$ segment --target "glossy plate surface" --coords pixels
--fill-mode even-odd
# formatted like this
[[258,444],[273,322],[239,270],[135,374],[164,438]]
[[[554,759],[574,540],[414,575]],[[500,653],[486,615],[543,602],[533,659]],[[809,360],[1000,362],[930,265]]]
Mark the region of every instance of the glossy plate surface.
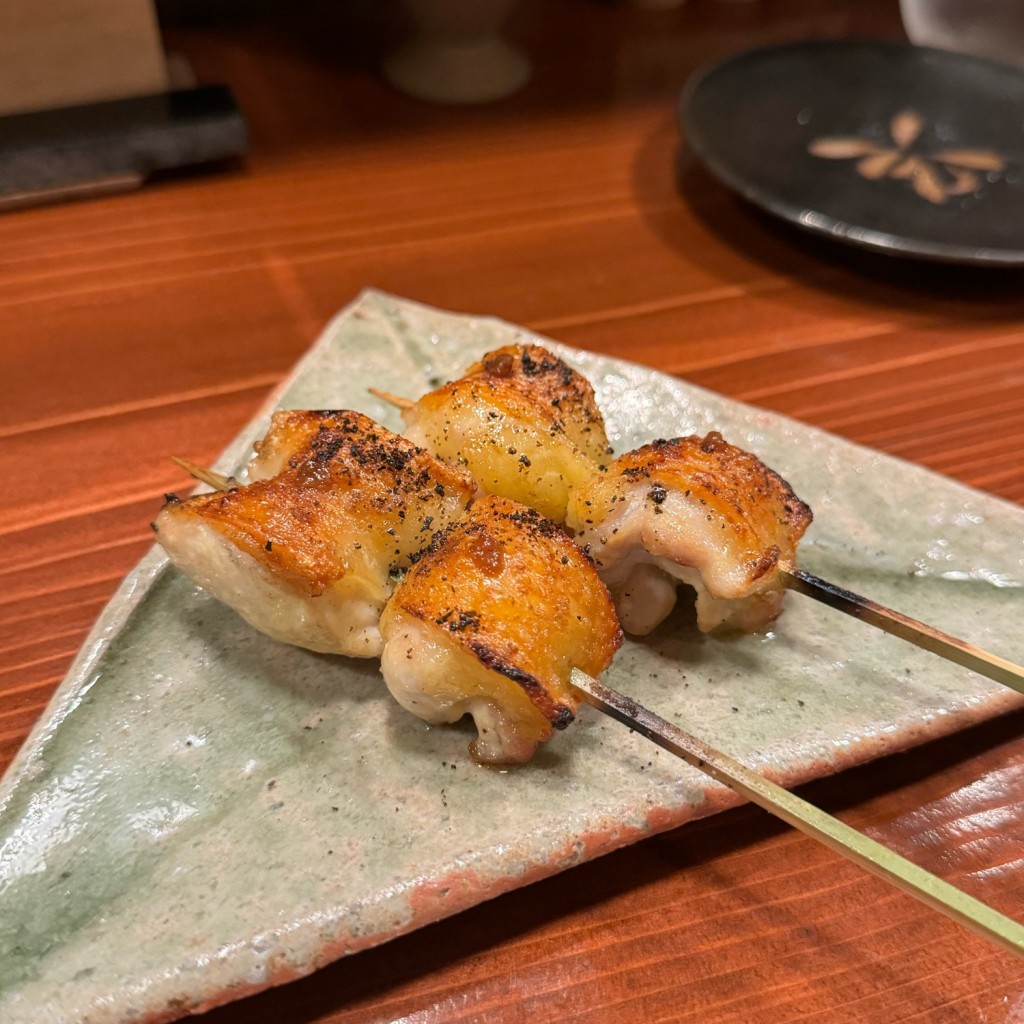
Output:
[[[733,794],[589,709],[522,770],[502,772],[474,766],[466,750],[473,731],[462,727],[429,728],[393,703],[372,664],[312,654],[264,639],[184,579],[154,549],[120,588],[0,789],[0,1020],[13,1022],[167,1020],[276,984],[521,885],[735,802]],[[1024,658],[1020,621],[1024,576],[1024,510],[912,466],[637,366],[562,348],[561,352],[593,381],[619,451],[659,436],[719,429],[781,471],[817,513],[801,552],[805,567],[1017,660]],[[1022,703],[1017,695],[792,594],[774,634],[722,642],[697,635],[687,611],[679,611],[649,639],[624,646],[606,681],[779,781],[795,783],[944,734]],[[275,400],[285,407],[354,407],[398,427],[396,415],[366,392],[368,384],[415,397],[489,349],[532,336],[496,320],[452,315],[369,291],[333,322]],[[267,424],[268,407],[226,453],[218,469],[235,471]]]
[[686,89],[679,108],[684,139],[715,176],[757,206],[811,232],[885,253],[955,262],[1011,266],[1024,265],[1024,121],[1024,71],[966,55],[906,45],[877,42],[814,41],[743,52],[699,74]]

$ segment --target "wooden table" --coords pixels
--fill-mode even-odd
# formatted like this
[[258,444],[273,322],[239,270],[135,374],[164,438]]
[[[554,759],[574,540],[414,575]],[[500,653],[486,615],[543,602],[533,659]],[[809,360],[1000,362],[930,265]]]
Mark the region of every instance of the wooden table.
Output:
[[[313,340],[329,317],[367,284],[454,310],[494,313],[587,349],[623,355],[925,465],[1016,502],[1024,499],[1024,289],[1019,275],[893,262],[819,244],[760,217],[707,177],[679,144],[673,105],[690,71],[703,61],[763,41],[865,32],[899,37],[894,1],[788,0],[744,4],[698,0],[674,12],[647,12],[582,0],[525,2],[511,29],[535,60],[535,79],[520,96],[484,109],[437,109],[394,94],[373,73],[393,26],[386,6],[334,4],[168,32],[205,81],[227,80],[252,122],[252,158],[220,173],[167,179],[133,195],[9,215],[0,220],[0,298],[3,580],[0,661],[0,766],[10,761],[117,582],[150,545],[149,524],[164,492],[188,486],[168,454],[212,460]],[[209,1014],[212,1022],[529,1021],[1021,1021],[1024,1017],[1024,965],[749,807],[689,825],[327,968],[313,977]],[[1008,913],[1024,920],[1024,713],[806,787],[807,797]]]

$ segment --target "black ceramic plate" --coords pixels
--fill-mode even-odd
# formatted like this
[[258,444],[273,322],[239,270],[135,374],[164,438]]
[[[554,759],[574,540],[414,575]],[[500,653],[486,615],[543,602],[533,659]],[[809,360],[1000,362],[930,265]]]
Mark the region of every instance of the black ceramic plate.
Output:
[[686,141],[715,176],[755,204],[810,231],[890,254],[993,265],[1024,265],[1024,72],[1011,67],[940,50],[877,42],[818,41],[773,47],[740,54],[696,76],[684,92],[679,113]]

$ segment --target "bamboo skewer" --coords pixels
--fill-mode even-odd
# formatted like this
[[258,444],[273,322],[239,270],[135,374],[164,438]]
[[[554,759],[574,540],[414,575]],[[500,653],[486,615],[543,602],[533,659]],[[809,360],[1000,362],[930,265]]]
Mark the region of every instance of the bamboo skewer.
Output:
[[210,486],[215,490],[228,490],[239,485],[233,477],[225,476],[181,457],[171,455],[171,459],[195,479]]
[[397,408],[403,410],[411,408],[415,403],[409,399],[381,389],[371,387],[367,390],[376,397]]
[[1017,956],[1024,959],[1024,926],[939,878],[693,736],[675,726],[619,692],[604,685],[575,668],[570,681],[584,701],[637,732],[849,860]]
[[795,567],[783,563],[779,567],[786,587],[868,623],[884,631],[1016,690],[1024,694],[1024,668],[920,621]]

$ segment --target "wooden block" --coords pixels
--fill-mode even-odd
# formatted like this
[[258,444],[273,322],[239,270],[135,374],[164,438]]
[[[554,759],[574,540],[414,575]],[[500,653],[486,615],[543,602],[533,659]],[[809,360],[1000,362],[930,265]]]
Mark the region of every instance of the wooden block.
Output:
[[4,0],[0,5],[0,115],[53,108],[161,92],[168,87],[167,70],[157,23],[151,0],[46,0],[44,16],[37,0]]

